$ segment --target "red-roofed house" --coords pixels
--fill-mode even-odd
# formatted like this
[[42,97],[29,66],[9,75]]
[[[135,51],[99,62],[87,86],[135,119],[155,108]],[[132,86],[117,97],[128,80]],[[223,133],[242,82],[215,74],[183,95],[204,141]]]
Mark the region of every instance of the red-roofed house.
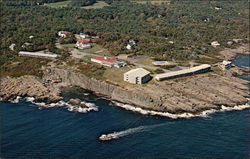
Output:
[[66,36],[72,33],[71,32],[65,31],[60,31],[58,32],[58,36],[59,36],[63,38],[64,38],[68,37]]
[[91,48],[91,45],[89,44],[90,40],[86,39],[80,39],[82,40],[78,40],[76,44],[76,47],[79,49],[86,49]]
[[121,61],[118,61],[117,58],[111,57],[102,56],[98,56],[98,57],[91,58],[91,61],[97,63],[98,63],[105,66],[112,67],[113,67],[113,66],[118,68],[126,66],[126,63]]

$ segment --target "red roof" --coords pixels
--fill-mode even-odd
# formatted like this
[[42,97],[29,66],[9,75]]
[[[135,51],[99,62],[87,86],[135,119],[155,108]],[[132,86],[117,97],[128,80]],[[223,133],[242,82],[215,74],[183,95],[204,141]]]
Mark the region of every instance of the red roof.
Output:
[[109,57],[99,56],[98,57],[94,57],[94,59],[105,62],[112,63],[117,61],[117,59],[113,57]]
[[86,40],[81,39],[81,40],[76,41],[79,43],[89,43],[91,41],[89,40],[88,40],[84,39]]
[[63,30],[63,34],[70,34],[72,32],[64,31]]

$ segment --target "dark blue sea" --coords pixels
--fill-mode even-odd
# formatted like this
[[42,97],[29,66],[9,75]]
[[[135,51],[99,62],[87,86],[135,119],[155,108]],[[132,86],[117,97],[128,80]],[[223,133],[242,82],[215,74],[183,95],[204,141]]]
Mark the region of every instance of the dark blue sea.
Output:
[[[77,97],[94,104],[99,107],[99,111],[85,113],[71,112],[63,107],[59,107],[40,109],[34,104],[22,101],[18,104],[2,102],[0,104],[1,127],[0,132],[1,142],[1,153],[0,158],[5,159],[13,158],[34,159],[136,159],[218,159],[250,159],[250,109],[246,109],[239,111],[218,112],[210,115],[206,118],[200,117],[185,119],[173,119],[165,117],[144,115],[136,113],[111,105],[109,100],[103,98],[87,92],[90,95],[83,95],[84,90],[69,90],[64,91],[64,96],[66,100],[72,97]],[[113,133],[114,131],[120,133],[120,138],[104,142],[99,141],[98,138],[102,133]],[[242,62],[247,58],[243,58]]]

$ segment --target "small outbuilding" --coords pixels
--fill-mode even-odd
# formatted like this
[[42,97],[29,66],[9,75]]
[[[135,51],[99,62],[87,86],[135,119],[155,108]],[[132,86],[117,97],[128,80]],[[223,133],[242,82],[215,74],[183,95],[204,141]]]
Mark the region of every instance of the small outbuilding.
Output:
[[151,79],[150,72],[142,68],[136,68],[138,69],[134,69],[129,71],[125,73],[124,74],[124,81],[135,84],[142,84],[147,82]]
[[76,47],[79,49],[87,49],[91,48],[91,45],[89,44],[90,40],[84,39],[80,40],[78,40],[76,44]]
[[90,35],[84,33],[80,33],[79,37],[80,35],[80,38],[85,39],[89,39],[90,37]]
[[15,49],[16,44],[12,43],[9,47],[10,50],[13,51],[14,51],[14,47]]
[[220,43],[217,41],[213,41],[212,43],[211,41],[211,45],[214,47],[220,46]]
[[219,66],[222,70],[226,70],[231,68],[232,66],[232,62],[231,61],[223,60],[224,61],[220,63]]
[[58,34],[59,37],[66,38],[69,34],[70,36],[71,32],[65,31],[59,31]]

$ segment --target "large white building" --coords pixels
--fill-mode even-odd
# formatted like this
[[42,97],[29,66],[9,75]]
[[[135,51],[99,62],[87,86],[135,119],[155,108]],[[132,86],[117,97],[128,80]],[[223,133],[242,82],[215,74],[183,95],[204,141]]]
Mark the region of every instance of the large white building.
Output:
[[203,73],[209,71],[210,71],[211,67],[211,65],[207,64],[201,64],[203,65],[192,67],[190,68],[177,71],[173,71],[165,73],[159,74],[154,77],[157,81],[161,81],[169,79],[171,79],[184,76],[195,74]]
[[60,57],[56,54],[48,54],[43,52],[45,51],[35,52],[29,52],[25,51],[21,51],[17,54],[20,56],[26,56],[30,57],[41,58],[54,59]]
[[136,68],[138,69],[134,69],[129,71],[125,73],[124,74],[124,81],[131,83],[138,84],[142,84],[147,82],[151,79],[150,72],[142,68]]

